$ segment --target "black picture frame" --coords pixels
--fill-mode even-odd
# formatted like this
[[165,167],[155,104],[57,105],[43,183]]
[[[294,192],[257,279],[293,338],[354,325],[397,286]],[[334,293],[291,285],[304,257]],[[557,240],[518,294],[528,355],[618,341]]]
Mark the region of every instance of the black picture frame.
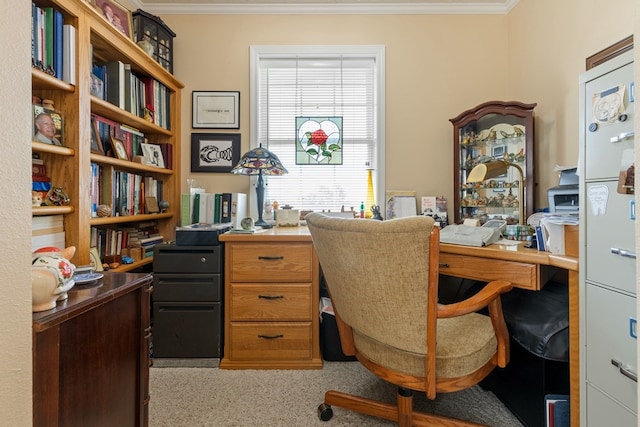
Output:
[[197,129],[240,129],[240,91],[192,91],[192,128]]
[[221,133],[191,133],[191,172],[209,172],[228,173],[240,160],[241,134]]

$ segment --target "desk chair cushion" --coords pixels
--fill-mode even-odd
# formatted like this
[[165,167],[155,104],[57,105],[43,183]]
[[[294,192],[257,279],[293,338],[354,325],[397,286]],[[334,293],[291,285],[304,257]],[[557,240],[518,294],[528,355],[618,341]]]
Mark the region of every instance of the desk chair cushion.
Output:
[[[438,320],[436,367],[436,376],[442,378],[455,378],[470,374],[485,365],[496,352],[496,339],[490,319],[486,316],[473,313],[462,317]],[[379,364],[409,375],[420,377],[425,377],[425,353],[417,353],[384,344],[354,330],[354,341],[360,353],[369,359]],[[465,335],[459,332],[465,330]]]

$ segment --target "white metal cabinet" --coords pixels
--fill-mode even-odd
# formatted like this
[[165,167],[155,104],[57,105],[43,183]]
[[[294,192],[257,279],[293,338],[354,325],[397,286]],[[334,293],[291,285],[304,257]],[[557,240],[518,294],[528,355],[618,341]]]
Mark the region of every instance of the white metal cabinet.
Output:
[[634,195],[618,192],[619,179],[624,179],[626,171],[625,164],[635,145],[633,117],[634,104],[633,93],[633,51],[629,51],[590,70],[580,76],[580,278],[580,330],[581,426],[599,427],[604,425],[635,426],[637,422],[636,303]]

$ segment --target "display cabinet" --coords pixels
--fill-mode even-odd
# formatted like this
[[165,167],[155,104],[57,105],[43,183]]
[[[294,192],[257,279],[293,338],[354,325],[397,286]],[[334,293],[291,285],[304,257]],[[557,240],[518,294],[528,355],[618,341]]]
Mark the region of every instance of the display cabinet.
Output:
[[[490,101],[465,111],[449,121],[453,124],[454,160],[454,222],[459,223],[468,218],[479,219],[482,224],[489,219],[502,219],[511,224],[518,224],[521,208],[525,219],[534,212],[534,191],[535,185],[534,162],[534,108],[537,104],[526,104],[519,102]],[[467,183],[467,179],[474,166],[494,160],[504,161],[508,166],[505,173],[482,182]]]

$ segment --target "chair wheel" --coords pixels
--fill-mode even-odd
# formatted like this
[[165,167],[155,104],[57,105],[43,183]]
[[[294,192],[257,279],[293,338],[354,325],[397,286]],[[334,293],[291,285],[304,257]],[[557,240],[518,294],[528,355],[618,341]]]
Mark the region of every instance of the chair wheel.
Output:
[[325,421],[329,421],[333,416],[333,412],[330,405],[328,405],[324,403],[323,403],[319,405],[318,410],[318,416],[320,420]]

